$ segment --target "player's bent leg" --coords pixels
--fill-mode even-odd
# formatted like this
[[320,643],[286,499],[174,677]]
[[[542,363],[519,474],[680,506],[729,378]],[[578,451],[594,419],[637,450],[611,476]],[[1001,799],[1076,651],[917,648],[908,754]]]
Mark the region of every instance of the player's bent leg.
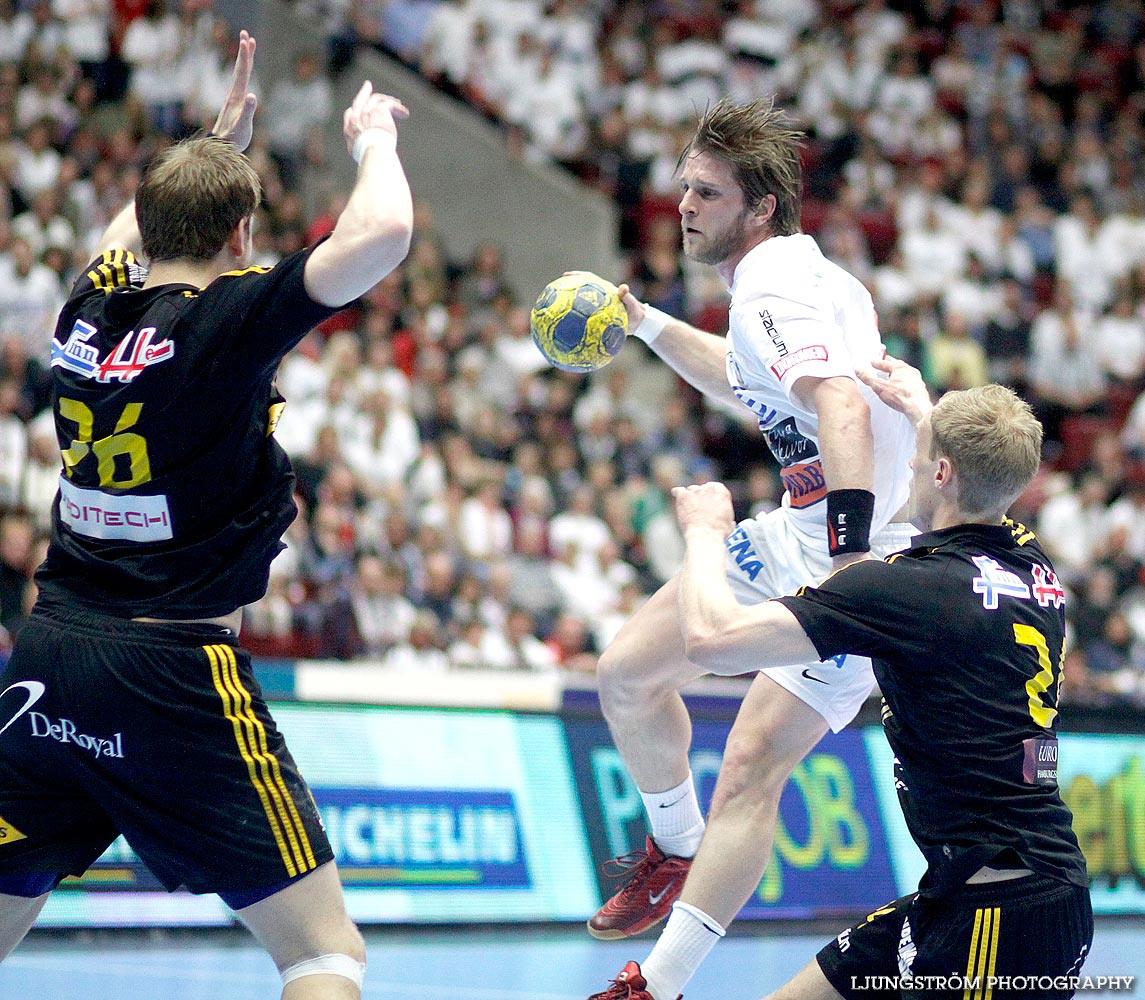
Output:
[[624,626],[602,656],[598,668],[598,686],[602,707],[616,746],[644,799],[654,836],[646,839],[645,849],[614,860],[610,874],[623,880],[617,891],[588,922],[589,933],[600,939],[615,939],[637,934],[665,918],[681,889],[704,827],[688,763],[692,724],[678,689],[705,672],[686,659],[677,616],[676,580],[667,583]]
[[792,771],[829,729],[821,715],[762,673],[756,677],[739,710],[727,742],[709,813],[705,835],[680,898],[707,914],[726,928],[758,886],[771,852],[780,796]]
[[366,958],[363,938],[346,913],[341,885],[335,864],[329,862],[265,899],[238,910],[237,914],[271,955],[285,982],[281,1000],[359,1000]]
[[767,996],[762,1000],[843,1000],[842,996],[828,981],[817,961],[814,959],[786,984]]
[[686,659],[678,616],[676,578],[665,584],[626,622],[602,654],[597,667],[597,680],[601,707],[616,746],[637,786],[644,792],[661,792],[679,785],[689,774],[687,753],[691,743],[691,723],[679,689],[706,673]]
[[4,960],[24,938],[32,926],[48,898],[48,893],[30,897],[0,893],[0,961]]

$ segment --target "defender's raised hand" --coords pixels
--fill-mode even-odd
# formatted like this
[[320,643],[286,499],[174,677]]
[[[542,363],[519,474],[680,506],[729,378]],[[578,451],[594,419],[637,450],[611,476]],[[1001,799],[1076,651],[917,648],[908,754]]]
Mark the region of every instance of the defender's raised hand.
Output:
[[241,30],[239,40],[239,46],[232,77],[231,86],[212,129],[212,134],[231,143],[240,152],[244,151],[251,141],[253,130],[253,118],[257,105],[257,96],[248,90],[252,71],[256,44],[255,39],[245,30]]
[[[400,100],[391,96],[373,92],[372,83],[368,80],[363,83],[350,107],[343,114],[344,135],[348,150],[354,155],[355,145],[362,135],[371,130],[379,129],[397,138],[397,121],[406,119],[410,112]],[[359,153],[354,159],[361,158]]]

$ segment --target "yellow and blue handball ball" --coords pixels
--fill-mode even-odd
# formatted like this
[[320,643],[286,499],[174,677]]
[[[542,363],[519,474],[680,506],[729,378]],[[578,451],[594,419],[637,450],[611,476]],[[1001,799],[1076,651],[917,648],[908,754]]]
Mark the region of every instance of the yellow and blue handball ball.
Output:
[[581,373],[597,370],[610,362],[622,349],[627,333],[627,313],[615,285],[590,272],[574,271],[565,274],[548,284],[537,299],[531,312],[530,325],[533,339],[542,354],[550,364],[561,370]]

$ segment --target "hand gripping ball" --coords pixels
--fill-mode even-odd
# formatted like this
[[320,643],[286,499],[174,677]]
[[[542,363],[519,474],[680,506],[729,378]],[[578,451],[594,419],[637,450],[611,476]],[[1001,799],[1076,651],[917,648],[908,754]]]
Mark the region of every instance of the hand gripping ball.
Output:
[[550,364],[564,371],[587,372],[601,368],[612,360],[623,346],[627,331],[627,313],[615,286],[591,272],[577,271],[567,273],[548,284],[537,299],[531,312],[530,324],[533,341]]

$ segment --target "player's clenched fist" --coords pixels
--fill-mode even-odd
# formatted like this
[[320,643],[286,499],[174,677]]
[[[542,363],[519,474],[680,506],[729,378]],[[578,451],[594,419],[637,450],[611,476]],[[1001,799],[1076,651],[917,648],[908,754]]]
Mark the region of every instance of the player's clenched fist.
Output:
[[672,493],[675,499],[678,523],[685,532],[690,528],[709,528],[725,535],[730,534],[735,525],[731,496],[726,486],[715,481],[702,484],[673,488]]

